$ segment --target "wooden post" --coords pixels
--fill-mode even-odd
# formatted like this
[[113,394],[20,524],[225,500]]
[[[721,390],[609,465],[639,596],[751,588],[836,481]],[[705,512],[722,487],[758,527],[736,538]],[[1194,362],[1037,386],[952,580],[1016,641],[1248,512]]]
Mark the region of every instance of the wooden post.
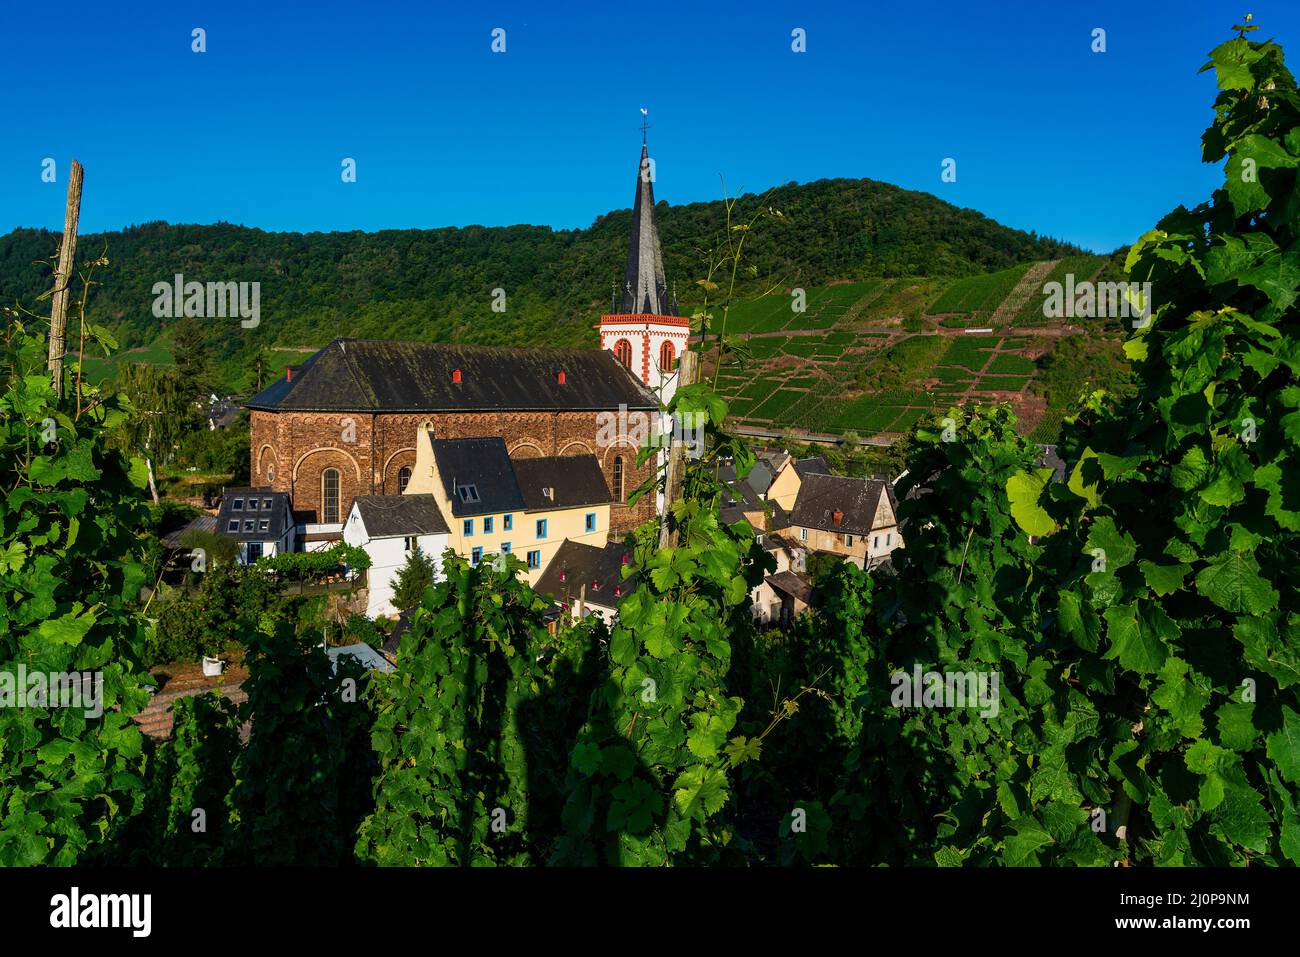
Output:
[[[680,439],[675,437],[672,442],[667,461],[663,512],[659,544],[660,549],[676,547],[678,539],[678,530],[671,514],[671,505],[682,496],[685,466],[685,449]],[[677,389],[694,384],[698,381],[699,353],[687,349],[682,355],[679,363]]]
[[64,228],[56,273],[56,282],[51,313],[51,328],[48,353],[53,387],[57,396],[61,399],[63,395],[63,368],[66,351],[66,323],[71,281],[74,264],[84,172],[82,165],[74,159],[71,164],[67,195]]

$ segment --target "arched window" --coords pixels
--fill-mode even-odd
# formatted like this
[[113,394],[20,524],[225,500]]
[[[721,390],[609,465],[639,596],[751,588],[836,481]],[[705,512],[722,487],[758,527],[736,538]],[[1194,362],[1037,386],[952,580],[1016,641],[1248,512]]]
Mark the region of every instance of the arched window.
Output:
[[613,496],[616,502],[622,504],[624,499],[623,492],[623,460],[621,456],[616,456],[613,465]]
[[322,523],[330,524],[339,522],[339,486],[340,474],[337,469],[329,468],[322,473]]
[[629,370],[632,366],[632,352],[630,343],[625,339],[621,339],[616,342],[614,349],[615,358]]
[[399,494],[404,493],[412,475],[412,468],[408,466],[399,469],[398,478]]
[[666,340],[661,345],[659,361],[659,367],[661,372],[670,372],[676,368],[676,354],[672,341]]

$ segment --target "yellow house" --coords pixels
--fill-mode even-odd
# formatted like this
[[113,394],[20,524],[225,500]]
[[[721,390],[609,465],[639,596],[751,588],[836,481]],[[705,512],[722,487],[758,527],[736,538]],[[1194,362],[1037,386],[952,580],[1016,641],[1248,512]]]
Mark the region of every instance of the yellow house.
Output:
[[824,459],[816,458],[788,461],[775,476],[768,490],[768,500],[781,508],[782,514],[772,516],[782,537],[805,549],[841,555],[862,567],[871,567],[889,556],[892,550],[903,546],[896,516],[897,501],[891,483],[882,479],[861,479],[831,475]]
[[502,552],[513,554],[527,565],[529,584],[535,584],[561,544],[567,540],[602,547],[608,538],[612,497],[597,460],[592,455],[560,456],[510,460],[502,438],[436,439],[430,431],[423,431],[417,444],[416,463],[404,494],[433,494],[450,528],[449,547],[473,564]]

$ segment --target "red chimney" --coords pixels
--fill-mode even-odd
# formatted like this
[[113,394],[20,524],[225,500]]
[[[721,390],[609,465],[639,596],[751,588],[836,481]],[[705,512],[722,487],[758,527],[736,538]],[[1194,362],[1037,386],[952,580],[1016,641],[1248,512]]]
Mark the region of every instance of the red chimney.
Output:
[[566,375],[564,370],[560,370],[557,377],[558,383],[562,385],[566,383]]
[[292,366],[286,366],[286,381],[291,381]]
[[460,384],[462,378],[460,369],[454,369],[452,375],[452,382],[455,384]]
[[832,516],[833,523],[837,526],[841,524],[844,514],[841,510],[837,509],[833,511]]
[[598,579],[593,579],[591,583],[591,587],[593,591],[599,590],[600,585]]
[[623,565],[630,565],[630,553],[625,552],[622,556],[622,560],[621,561]]
[[567,581],[567,571],[563,569],[560,572],[560,581]]
[[622,594],[622,590],[621,586],[615,586],[614,591],[614,597],[619,598]]

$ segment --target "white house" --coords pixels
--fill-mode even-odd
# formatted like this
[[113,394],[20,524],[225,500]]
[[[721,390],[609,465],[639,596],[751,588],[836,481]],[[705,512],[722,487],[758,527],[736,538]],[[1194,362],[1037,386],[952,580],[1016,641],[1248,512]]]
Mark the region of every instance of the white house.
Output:
[[368,577],[368,602],[366,612],[369,617],[396,616],[400,610],[392,605],[393,591],[398,572],[407,560],[408,554],[417,547],[433,562],[436,578],[440,573],[441,557],[450,540],[449,528],[432,494],[407,494],[392,496],[362,496],[355,499],[343,527],[343,540],[350,545],[364,548],[371,561]]

